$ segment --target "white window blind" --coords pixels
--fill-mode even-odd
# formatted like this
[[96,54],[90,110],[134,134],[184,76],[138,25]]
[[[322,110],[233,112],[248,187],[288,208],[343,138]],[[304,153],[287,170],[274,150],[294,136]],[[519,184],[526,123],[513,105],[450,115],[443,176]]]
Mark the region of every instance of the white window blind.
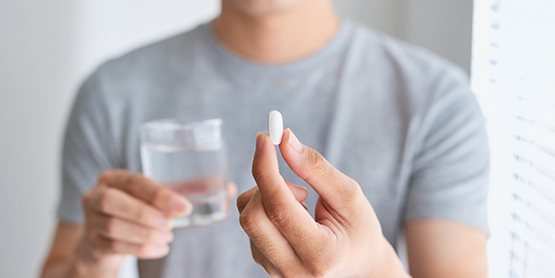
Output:
[[555,0],[475,0],[474,15],[472,77],[472,86],[486,117],[492,152],[492,171],[490,201],[490,220],[492,233],[489,247],[490,277],[555,278]]

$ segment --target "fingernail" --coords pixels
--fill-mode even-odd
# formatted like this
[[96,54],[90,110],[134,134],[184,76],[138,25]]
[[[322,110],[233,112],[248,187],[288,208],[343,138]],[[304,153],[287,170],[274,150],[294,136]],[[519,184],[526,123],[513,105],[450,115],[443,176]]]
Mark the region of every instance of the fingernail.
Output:
[[176,197],[172,202],[171,206],[173,211],[174,216],[184,216],[188,215],[192,212],[193,208],[193,205],[186,199],[182,197]]
[[163,246],[156,246],[154,252],[157,254],[165,254],[169,252],[169,246],[165,245]]
[[183,212],[187,209],[187,205],[183,199],[182,198],[174,197],[174,198],[171,204],[171,207],[174,212],[182,213]]
[[260,131],[257,135],[256,140],[256,151],[258,151],[263,147],[265,138],[264,139],[264,134],[261,132]]
[[308,190],[307,187],[301,185],[293,184],[294,186],[300,189],[303,189],[307,191]]
[[290,134],[289,139],[289,143],[294,150],[299,153],[302,152],[303,146],[292,131],[289,128]]
[[164,216],[160,216],[157,221],[158,222],[157,224],[161,227],[165,227],[169,226],[170,222],[170,219]]
[[188,202],[186,203],[188,203],[187,208],[184,214],[184,216],[190,215],[193,211],[194,206],[193,205],[192,203]]

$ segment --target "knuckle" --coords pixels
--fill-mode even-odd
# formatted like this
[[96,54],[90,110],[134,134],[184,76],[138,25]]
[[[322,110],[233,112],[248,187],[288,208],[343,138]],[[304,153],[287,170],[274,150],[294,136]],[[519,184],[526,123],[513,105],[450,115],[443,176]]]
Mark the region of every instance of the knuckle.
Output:
[[275,269],[275,267],[268,262],[269,263],[264,264],[263,266],[266,271],[269,275],[269,276],[274,277],[278,277],[276,278],[282,277],[280,273]]
[[97,235],[97,234],[94,230],[90,228],[85,230],[85,236],[89,239],[95,239]]
[[165,189],[161,187],[157,187],[153,192],[150,200],[156,203],[158,202],[163,203],[170,203],[173,197],[171,194],[165,194]]
[[341,192],[340,192],[342,199],[352,202],[361,198],[359,197],[364,197],[364,195],[361,190],[359,184],[354,180],[350,178],[349,177],[347,182],[348,184],[347,186],[343,186]]
[[132,173],[134,174],[130,174],[129,176],[124,182],[128,191],[130,191],[133,195],[133,193],[139,191],[137,190],[141,190],[140,186],[141,182],[141,179],[145,177],[141,174],[137,173]]
[[332,270],[331,263],[320,258],[320,259],[313,260],[308,266],[308,270],[312,278],[313,277],[329,277],[332,272]]
[[143,240],[147,242],[157,242],[159,237],[159,234],[153,230],[145,230],[143,233]]
[[282,276],[277,270],[274,266],[274,265],[269,262],[265,257],[261,256],[253,256],[254,259],[257,264],[263,267],[269,276],[274,277],[282,277]]
[[254,213],[251,211],[244,211],[240,216],[239,218],[240,224],[245,232],[250,236],[251,235],[257,234],[260,229],[260,221],[258,221],[258,217],[256,213]]
[[269,179],[271,174],[267,169],[263,167],[259,167],[253,166],[252,170],[252,174],[255,179],[255,180],[259,181],[261,180],[265,180]]
[[112,174],[112,170],[108,170],[103,172],[99,175],[97,182],[97,184],[104,184],[108,183],[108,182],[111,178]]
[[98,201],[98,207],[101,211],[106,212],[108,211],[114,201],[113,198],[114,197],[113,194],[112,190],[105,190],[100,193]]
[[320,267],[313,267],[310,269],[310,273],[311,277],[319,278],[322,277],[328,277],[329,271],[324,267],[318,266]]
[[149,230],[140,228],[142,229],[136,229],[134,232],[134,236],[139,240],[143,242],[148,242],[150,238],[151,234],[150,236]]
[[127,180],[128,184],[131,185],[136,185],[140,183],[140,181],[145,177],[141,174],[139,173],[132,173],[134,174],[130,174],[129,178]]
[[288,227],[290,223],[290,219],[287,206],[286,206],[282,204],[265,204],[265,209],[269,219],[274,223],[279,226],[284,227]]
[[346,187],[350,189],[347,194],[348,194],[353,198],[361,195],[361,190],[360,186],[356,181],[351,178],[349,178],[349,180],[350,186]]
[[108,244],[109,249],[113,252],[117,253],[121,253],[122,250],[121,245],[118,241],[114,240],[110,240]]
[[253,176],[256,177],[260,175],[263,171],[262,170],[260,167],[256,167],[253,163],[252,172]]
[[139,209],[135,211],[135,216],[136,220],[142,223],[148,223],[152,222],[150,220],[152,217],[151,213],[148,210],[144,209]]
[[117,229],[117,220],[114,218],[110,217],[105,220],[104,227],[103,226],[104,233],[106,233],[108,235],[113,235],[116,233]]
[[313,171],[317,174],[325,173],[329,171],[329,164],[323,156],[314,150],[313,150],[308,153],[308,160],[311,166]]
[[89,207],[92,193],[92,190],[91,190],[82,195],[81,200],[82,205],[86,208]]
[[140,245],[137,250],[137,256],[146,257],[150,255],[150,249],[148,245]]

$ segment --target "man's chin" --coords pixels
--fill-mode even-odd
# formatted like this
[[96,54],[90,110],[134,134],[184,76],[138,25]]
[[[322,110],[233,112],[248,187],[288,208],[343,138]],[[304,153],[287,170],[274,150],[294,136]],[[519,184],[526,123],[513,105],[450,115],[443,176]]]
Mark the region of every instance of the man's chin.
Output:
[[228,4],[243,13],[253,16],[262,16],[274,14],[283,12],[294,7],[307,0],[222,0],[223,4]]

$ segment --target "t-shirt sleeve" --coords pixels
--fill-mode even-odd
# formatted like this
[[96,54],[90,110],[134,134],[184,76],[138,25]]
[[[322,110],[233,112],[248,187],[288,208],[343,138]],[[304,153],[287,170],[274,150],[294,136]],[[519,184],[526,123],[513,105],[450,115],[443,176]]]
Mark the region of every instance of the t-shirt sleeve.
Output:
[[484,119],[476,99],[470,90],[463,74],[450,73],[439,81],[436,87],[437,93],[421,123],[418,133],[420,140],[413,159],[412,171],[407,199],[406,214],[406,221],[428,218],[450,220],[474,226],[488,233],[487,210],[487,198],[489,178],[489,149]]
[[106,104],[103,100],[101,84],[98,73],[94,73],[82,86],[76,97],[66,126],[62,154],[62,192],[57,211],[58,217],[60,221],[78,224],[82,223],[84,218],[81,202],[81,196],[93,188],[100,173],[109,169],[117,168],[117,159],[110,129]]

